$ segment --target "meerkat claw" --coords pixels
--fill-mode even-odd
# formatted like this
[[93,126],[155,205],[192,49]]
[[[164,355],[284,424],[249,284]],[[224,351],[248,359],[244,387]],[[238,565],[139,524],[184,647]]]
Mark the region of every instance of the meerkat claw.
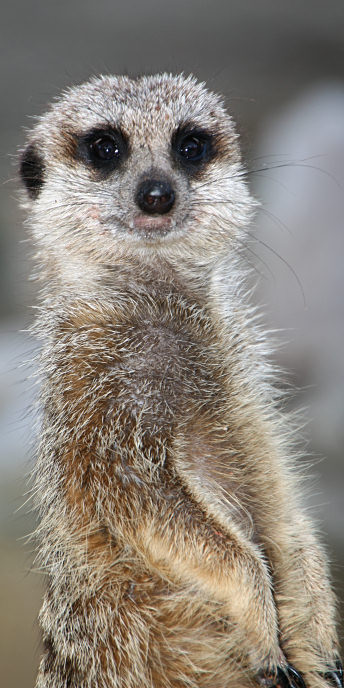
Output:
[[337,688],[343,688],[343,668],[342,664],[340,660],[337,660],[335,666],[335,670],[333,670],[326,672],[325,676],[324,676],[326,680],[330,682],[330,683]]
[[293,688],[306,688],[306,685],[300,673],[296,671],[294,667],[288,664],[287,668],[287,672],[289,679],[289,685]]
[[302,677],[291,665],[286,665],[284,668],[278,667],[276,674],[272,675],[264,674],[262,673],[258,675],[258,683],[263,688],[307,688]]

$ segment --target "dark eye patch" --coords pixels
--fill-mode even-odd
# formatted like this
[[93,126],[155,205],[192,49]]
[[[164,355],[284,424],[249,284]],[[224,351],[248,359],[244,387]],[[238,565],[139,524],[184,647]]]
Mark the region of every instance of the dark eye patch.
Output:
[[76,152],[77,158],[81,160],[86,164],[96,170],[99,170],[104,176],[108,176],[112,172],[119,167],[122,162],[127,158],[129,150],[127,137],[118,129],[109,127],[107,128],[95,128],[84,134],[76,135],[77,143]]
[[216,139],[214,135],[207,131],[191,124],[186,124],[179,127],[173,134],[171,143],[173,155],[175,159],[185,170],[191,173],[195,173],[201,169],[208,162],[216,155]]
[[20,175],[30,197],[33,199],[37,198],[44,182],[45,166],[42,158],[34,144],[30,144],[25,150],[21,157],[20,164]]

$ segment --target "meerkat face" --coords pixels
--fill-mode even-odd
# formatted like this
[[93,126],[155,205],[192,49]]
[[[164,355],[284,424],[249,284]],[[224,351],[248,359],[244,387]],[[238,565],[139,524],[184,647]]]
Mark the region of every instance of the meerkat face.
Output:
[[61,253],[113,263],[124,253],[155,251],[165,254],[187,250],[205,255],[208,247],[213,255],[222,250],[248,220],[253,205],[242,177],[237,139],[231,119],[218,98],[193,78],[165,74],[134,79],[123,77],[100,77],[67,91],[39,121],[31,134],[28,146],[21,156],[21,175],[26,187],[31,214],[31,221],[36,241],[48,249],[52,258],[58,260]]

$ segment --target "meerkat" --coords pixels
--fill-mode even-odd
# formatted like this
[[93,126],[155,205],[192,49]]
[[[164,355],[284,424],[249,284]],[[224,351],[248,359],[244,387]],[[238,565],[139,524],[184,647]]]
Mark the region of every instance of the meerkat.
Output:
[[309,688],[344,686],[335,627],[335,602],[329,581],[326,557],[303,506],[302,492],[268,360],[266,340],[253,318],[243,287],[246,270],[237,257],[255,207],[247,187],[234,125],[220,98],[192,77],[165,74],[136,78],[101,76],[66,91],[37,122],[21,155],[20,171],[27,192],[25,203],[43,285],[35,330],[43,346],[40,360],[42,421],[34,490],[40,521],[37,532],[40,564],[47,574],[47,588],[40,616],[44,647],[36,688],[246,688],[250,686]]

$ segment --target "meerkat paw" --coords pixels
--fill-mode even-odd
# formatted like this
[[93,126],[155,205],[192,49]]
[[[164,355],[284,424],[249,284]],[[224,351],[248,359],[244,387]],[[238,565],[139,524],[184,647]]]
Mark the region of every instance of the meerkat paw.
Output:
[[260,672],[256,677],[259,685],[263,688],[306,688],[305,683],[300,673],[296,671],[292,665],[288,664],[277,668],[276,672]]
[[338,659],[335,663],[335,668],[327,672],[324,676],[325,680],[329,682],[329,683],[337,688],[343,688],[344,684],[343,683],[343,667],[341,661]]

